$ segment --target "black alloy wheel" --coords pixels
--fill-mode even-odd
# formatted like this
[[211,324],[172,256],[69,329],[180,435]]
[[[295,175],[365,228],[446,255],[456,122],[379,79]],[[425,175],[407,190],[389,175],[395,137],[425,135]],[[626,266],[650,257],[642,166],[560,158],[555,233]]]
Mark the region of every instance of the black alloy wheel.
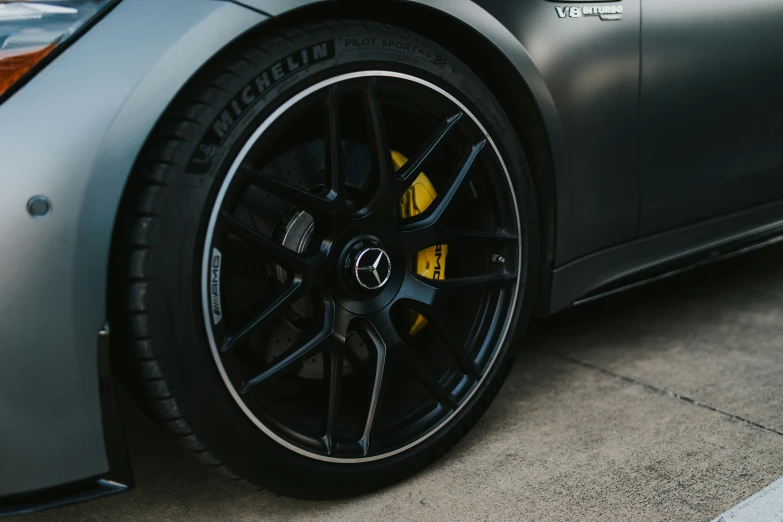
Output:
[[[451,62],[450,74],[432,75],[439,66],[427,61],[407,66],[336,52],[334,61],[267,95],[234,125],[201,181],[186,182],[199,149],[178,144],[181,161],[165,161],[167,195],[157,200],[159,214],[142,226],[158,235],[143,263],[150,277],[133,276],[133,292],[144,279],[144,313],[149,319],[149,331],[137,332],[138,321],[127,321],[126,337],[150,337],[145,352],[165,391],[165,403],[153,403],[159,415],[176,426],[202,457],[228,474],[298,497],[331,498],[373,489],[412,473],[453,444],[487,407],[512,361],[511,338],[520,316],[527,318],[537,250],[535,200],[521,148],[503,113],[481,83],[453,57],[430,42],[400,30],[399,35]],[[241,54],[244,79],[225,91],[244,97],[260,71],[269,70],[269,59],[250,68],[248,54]],[[355,23],[311,27],[295,44],[302,48]],[[138,237],[139,202],[150,185],[140,182],[135,200],[129,197],[130,235]],[[307,54],[279,41],[268,48],[272,58]],[[426,202],[411,186],[430,187]],[[174,107],[170,121],[182,120],[183,109]],[[219,111],[202,121],[227,121]]]
[[[516,210],[502,162],[484,132],[457,101],[433,85],[407,75],[378,70],[347,74],[326,80],[298,94],[271,116],[244,146],[222,186],[210,224],[204,258],[204,311],[216,360],[241,407],[262,430],[292,450],[319,459],[374,459],[402,450],[433,431],[457,411],[483,379],[506,333],[519,275],[520,246]],[[400,200],[422,170],[433,179],[439,194],[423,214],[405,220],[400,214]],[[421,278],[411,268],[418,252],[434,245],[449,245],[449,274],[441,280]],[[392,149],[416,151],[411,160],[395,173],[392,161]],[[425,316],[429,330],[413,337],[409,334],[413,312]],[[224,295],[213,300],[210,290],[215,266],[220,266]],[[247,297],[248,270],[260,289],[254,299]],[[234,274],[243,280],[236,295],[230,291]],[[221,308],[222,320],[216,322],[215,307]],[[378,270],[361,271],[379,261]]]

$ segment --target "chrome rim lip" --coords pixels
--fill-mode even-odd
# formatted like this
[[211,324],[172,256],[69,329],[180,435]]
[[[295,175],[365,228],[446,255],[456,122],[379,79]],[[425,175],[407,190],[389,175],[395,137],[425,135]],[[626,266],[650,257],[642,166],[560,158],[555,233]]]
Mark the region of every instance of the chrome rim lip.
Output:
[[367,70],[339,75],[322,81],[304,90],[288,100],[271,114],[254,132],[240,150],[228,171],[217,194],[209,221],[205,238],[202,260],[201,288],[203,317],[210,348],[221,378],[236,403],[247,417],[266,435],[287,449],[305,457],[325,462],[344,464],[360,464],[384,459],[404,452],[423,442],[438,432],[462,411],[482,385],[493,367],[509,332],[510,323],[515,311],[516,303],[522,282],[522,230],[519,210],[516,198],[512,198],[519,237],[518,248],[517,276],[511,301],[511,306],[500,337],[486,371],[456,409],[431,430],[407,445],[385,453],[368,457],[348,458],[331,457],[311,452],[288,442],[263,423],[247,406],[231,382],[220,357],[220,352],[216,342],[210,316],[210,297],[207,283],[209,272],[211,247],[218,216],[228,189],[242,162],[258,140],[275,121],[297,103],[312,94],[333,84],[358,78],[375,77],[396,78],[413,82],[433,90],[456,105],[467,114],[484,135],[494,152],[503,170],[510,189],[514,194],[514,186],[502,156],[494,141],[481,123],[469,109],[452,95],[443,89],[427,81],[408,74],[385,70]]

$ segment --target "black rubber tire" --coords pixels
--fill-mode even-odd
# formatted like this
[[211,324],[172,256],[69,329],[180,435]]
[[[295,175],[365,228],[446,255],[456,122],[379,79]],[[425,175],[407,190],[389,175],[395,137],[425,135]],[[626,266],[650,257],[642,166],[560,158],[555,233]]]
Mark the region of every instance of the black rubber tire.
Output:
[[[355,495],[384,487],[421,469],[454,445],[486,410],[509,371],[513,357],[512,336],[508,336],[495,365],[469,404],[442,429],[415,447],[385,459],[361,464],[333,464],[310,459],[289,451],[262,433],[239,409],[221,380],[207,341],[202,318],[200,290],[201,254],[212,202],[233,156],[252,122],[304,88],[332,75],[370,67],[399,71],[425,78],[456,96],[480,118],[500,150],[513,181],[522,218],[522,240],[527,263],[516,309],[517,334],[530,315],[538,268],[538,218],[532,181],[520,142],[497,101],[479,79],[452,54],[425,38],[395,27],[362,21],[332,21],[290,28],[273,35],[249,35],[227,49],[194,77],[161,119],[137,163],[124,198],[117,227],[113,255],[112,345],[122,362],[119,370],[129,390],[201,460],[234,479],[296,498],[323,499]],[[259,74],[284,58],[322,41],[334,46],[334,54],[325,60],[300,67],[284,77],[242,110],[221,142],[209,137],[212,124]]]

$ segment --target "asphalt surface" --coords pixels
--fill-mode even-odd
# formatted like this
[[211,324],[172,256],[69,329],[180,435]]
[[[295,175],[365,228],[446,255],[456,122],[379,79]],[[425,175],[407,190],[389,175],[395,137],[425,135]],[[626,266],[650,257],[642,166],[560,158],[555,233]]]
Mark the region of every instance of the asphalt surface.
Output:
[[489,411],[461,443],[427,470],[402,483],[371,495],[335,502],[304,502],[247,490],[212,474],[131,407],[125,417],[138,484],[134,492],[25,517],[29,521],[152,520],[199,521],[326,520],[344,521],[389,520],[710,520],[783,476],[783,408],[780,403],[783,370],[783,247],[774,247],[534,322],[506,385]]

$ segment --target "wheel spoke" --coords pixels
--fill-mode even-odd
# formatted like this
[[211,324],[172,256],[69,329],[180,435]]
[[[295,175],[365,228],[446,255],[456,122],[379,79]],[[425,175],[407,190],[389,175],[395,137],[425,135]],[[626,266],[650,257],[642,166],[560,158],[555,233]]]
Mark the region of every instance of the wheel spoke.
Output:
[[504,231],[499,231],[491,232],[449,228],[446,230],[445,237],[442,241],[446,244],[460,243],[481,244],[494,245],[501,246],[507,244],[516,242],[519,238],[515,235]]
[[370,78],[363,92],[364,104],[368,127],[369,146],[371,154],[373,170],[378,176],[382,186],[386,186],[393,171],[393,166],[391,162],[391,150],[381,109],[378,93],[377,79]]
[[228,226],[231,231],[243,239],[257,246],[262,249],[280,263],[299,272],[304,272],[309,270],[315,266],[312,259],[305,258],[281,245],[264,235],[249,227],[225,211],[220,211],[220,219]]
[[323,441],[327,454],[333,455],[335,450],[333,442],[333,437],[337,420],[341,393],[341,383],[343,374],[344,352],[344,345],[340,344],[339,347],[324,353],[324,375],[329,381],[329,393],[326,429]]
[[345,200],[344,190],[345,186],[344,173],[342,161],[342,137],[338,104],[338,85],[333,85],[328,92],[326,103],[327,116],[326,127],[325,152],[325,163],[327,174],[326,184],[329,189],[328,197],[333,200]]
[[449,325],[445,315],[445,311],[430,304],[412,300],[406,303],[415,311],[422,314],[430,323],[434,325],[445,341],[445,345],[452,357],[456,362],[461,371],[470,377],[476,379],[480,378],[480,373],[475,363],[468,354],[468,349],[464,342],[460,342],[455,336],[453,327]]
[[238,171],[240,175],[248,179],[251,184],[282,198],[295,205],[311,213],[329,216],[337,215],[342,209],[342,205],[331,192],[325,197],[303,190],[283,181],[265,174],[249,167],[241,166]]
[[399,197],[392,197],[389,188],[396,179],[391,154],[391,147],[389,142],[378,94],[378,82],[376,78],[371,78],[364,84],[361,94],[366,124],[367,144],[370,151],[371,169],[377,183],[369,197],[356,215],[365,217],[371,213],[384,221],[391,223],[395,220],[394,214],[399,204]]
[[436,280],[421,277],[412,273],[407,272],[400,294],[400,298],[434,308],[440,303],[446,302],[458,295],[511,285],[516,279],[516,275],[505,272],[499,272],[480,275]]
[[324,351],[332,347],[336,341],[332,336],[334,320],[334,306],[330,303],[326,303],[323,323],[314,336],[300,346],[293,347],[285,352],[271,367],[254,377],[245,382],[240,391],[241,394],[247,394],[260,384],[301,362],[308,357]]
[[439,196],[431,207],[427,210],[426,217],[421,221],[427,224],[431,224],[436,222],[443,216],[453,199],[455,195],[465,180],[478,155],[485,145],[487,140],[482,140],[473,146],[462,163],[458,173],[454,176],[449,185],[447,190]]
[[439,244],[448,244],[445,238],[446,234],[443,227],[438,223],[421,226],[409,226],[403,225],[401,228],[401,238],[404,246],[407,253],[412,255],[431,246]]
[[376,347],[376,365],[369,409],[362,437],[359,442],[365,456],[369,453],[370,443],[370,438],[379,407],[382,402],[387,382],[386,373],[386,364],[389,354],[397,349],[402,343],[392,323],[387,310],[382,310],[371,316],[371,322],[358,322],[358,333],[362,334],[368,344]]
[[426,279],[410,274],[406,279],[402,293],[407,306],[421,314],[438,329],[443,338],[450,353],[464,373],[474,378],[478,378],[479,373],[474,361],[469,358],[467,346],[454,335],[454,329],[447,319],[444,303],[452,302],[455,296],[510,285],[516,280],[516,276],[503,272],[482,275],[440,280]]
[[439,402],[454,410],[457,406],[457,403],[453,396],[441,385],[429,369],[423,363],[417,355],[410,348],[402,344],[398,352],[406,365],[412,372],[413,375]]
[[439,280],[419,279],[424,284],[431,287],[436,293],[441,294],[443,298],[456,294],[475,292],[486,290],[492,288],[502,287],[510,285],[516,280],[516,275],[505,272],[499,272],[482,275]]
[[446,119],[442,126],[438,129],[417,154],[415,155],[414,159],[408,161],[398,174],[398,180],[406,182],[406,188],[412,178],[416,176],[422,169],[433,153],[443,142],[445,138],[451,130],[464,114],[460,112]]
[[471,150],[467,155],[460,169],[450,184],[447,190],[439,200],[435,202],[435,207],[430,215],[430,219],[437,221],[443,215],[466,178],[479,153],[483,149],[486,144],[486,140],[482,140],[471,148]]
[[377,356],[375,374],[369,410],[362,437],[359,443],[365,456],[369,453],[370,437],[378,406],[380,404],[384,386],[385,386],[384,375],[386,356],[386,349],[379,346]]
[[458,172],[451,181],[446,192],[440,194],[422,216],[414,218],[401,225],[402,239],[407,250],[411,253],[417,252],[432,245],[440,243],[441,238],[446,234],[442,219],[455,195],[464,182],[476,158],[485,145],[487,140],[483,140],[473,146],[463,162]]
[[227,352],[243,340],[254,331],[261,329],[280,318],[289,309],[292,304],[306,293],[306,289],[301,280],[294,280],[283,290],[279,292],[276,298],[259,314],[251,321],[231,335],[227,336],[221,348],[222,353]]

